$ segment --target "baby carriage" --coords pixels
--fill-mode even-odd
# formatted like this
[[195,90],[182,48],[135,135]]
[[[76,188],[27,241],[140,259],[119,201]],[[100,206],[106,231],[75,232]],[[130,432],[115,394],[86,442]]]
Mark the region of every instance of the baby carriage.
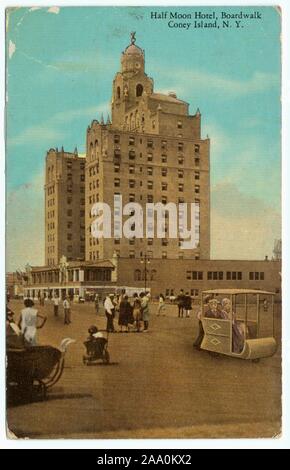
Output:
[[86,350],[86,355],[83,356],[83,363],[87,365],[94,363],[99,360],[102,360],[104,364],[109,364],[110,360],[110,356],[108,350],[108,341],[99,333],[97,327],[92,327],[88,330],[90,335],[84,343]]

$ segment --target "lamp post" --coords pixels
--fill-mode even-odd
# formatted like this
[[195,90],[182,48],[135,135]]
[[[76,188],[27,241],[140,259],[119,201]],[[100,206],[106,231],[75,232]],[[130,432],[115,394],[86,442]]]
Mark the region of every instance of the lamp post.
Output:
[[140,261],[142,265],[143,263],[144,265],[144,283],[145,291],[146,293],[147,285],[147,264],[150,264],[150,259],[147,254],[146,252],[143,257],[142,256]]

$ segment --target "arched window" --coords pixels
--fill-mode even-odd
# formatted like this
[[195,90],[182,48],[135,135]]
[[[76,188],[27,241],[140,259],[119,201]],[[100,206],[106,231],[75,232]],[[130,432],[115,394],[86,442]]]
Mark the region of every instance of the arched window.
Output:
[[142,96],[143,92],[143,86],[140,84],[139,83],[136,87],[136,97],[138,97]]
[[120,99],[121,91],[119,85],[117,88],[117,99]]
[[141,281],[141,271],[138,269],[136,269],[134,273],[134,280],[137,281]]
[[156,279],[156,277],[157,271],[153,269],[151,272],[151,281],[157,280]]

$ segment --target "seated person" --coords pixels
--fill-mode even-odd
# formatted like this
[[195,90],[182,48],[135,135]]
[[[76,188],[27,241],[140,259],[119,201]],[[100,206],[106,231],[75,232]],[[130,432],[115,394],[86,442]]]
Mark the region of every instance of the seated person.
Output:
[[[244,345],[245,335],[245,326],[244,322],[241,322],[237,321],[235,317],[236,317],[235,312],[232,312],[232,348],[233,352],[237,353],[241,353],[243,349]],[[231,305],[231,300],[225,297],[222,301],[223,314],[225,318],[229,319],[232,306]]]
[[15,322],[14,317],[14,312],[10,310],[8,306],[6,306],[6,334],[7,348],[13,348],[22,349],[24,346],[24,338],[19,327],[18,326]]

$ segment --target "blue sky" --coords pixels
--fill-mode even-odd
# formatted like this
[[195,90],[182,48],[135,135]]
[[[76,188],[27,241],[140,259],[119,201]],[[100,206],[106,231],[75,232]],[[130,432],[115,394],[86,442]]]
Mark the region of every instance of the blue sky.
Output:
[[[43,169],[46,150],[56,146],[71,150],[77,145],[80,152],[85,152],[85,131],[91,120],[110,110],[112,80],[120,65],[120,55],[129,42],[130,31],[136,31],[137,44],[145,50],[146,73],[153,78],[156,92],[174,90],[180,98],[190,103],[191,114],[199,107],[202,114],[202,135],[211,137],[211,160],[212,256],[216,258],[260,258],[267,254],[271,256],[273,241],[280,233],[280,16],[273,7],[259,8],[263,19],[244,21],[244,29],[169,29],[167,20],[150,20],[150,11],[163,11],[153,7],[69,8],[32,8],[10,9],[7,20],[7,97],[7,169],[8,269],[13,269],[26,263],[39,264],[43,263]],[[217,11],[240,12],[242,7],[224,8],[170,7],[162,10],[190,13]],[[258,8],[243,8],[243,12],[252,12]]]

